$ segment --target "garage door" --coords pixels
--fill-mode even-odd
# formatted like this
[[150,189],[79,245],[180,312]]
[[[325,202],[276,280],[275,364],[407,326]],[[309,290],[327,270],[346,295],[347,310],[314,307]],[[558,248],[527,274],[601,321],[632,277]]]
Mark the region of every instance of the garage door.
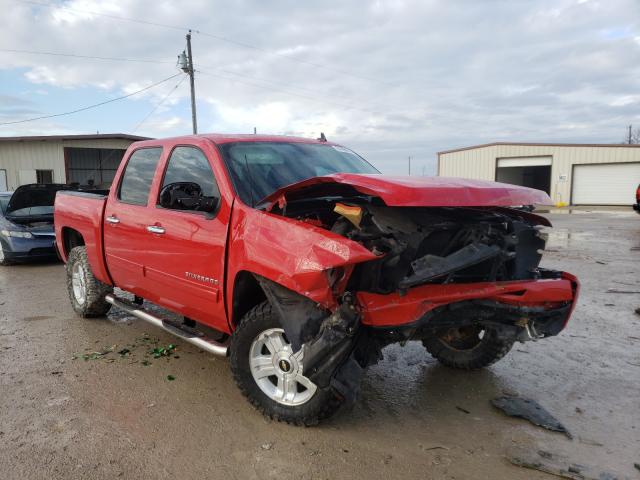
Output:
[[518,167],[539,166],[551,166],[552,162],[552,156],[543,156],[541,157],[517,157],[499,158],[497,162],[497,167],[500,168]]
[[640,180],[640,162],[636,163],[579,165],[573,166],[572,204],[577,205],[631,205],[635,200],[635,192]]

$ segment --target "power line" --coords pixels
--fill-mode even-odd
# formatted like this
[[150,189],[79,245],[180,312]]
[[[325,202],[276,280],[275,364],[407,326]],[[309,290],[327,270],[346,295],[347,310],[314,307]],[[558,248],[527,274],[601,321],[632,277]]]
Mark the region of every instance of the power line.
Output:
[[[212,66],[200,65],[200,67],[207,69],[215,70],[218,72],[229,75],[242,78],[247,78],[264,83],[292,89],[310,93],[314,94],[318,91],[312,89],[303,87],[289,83],[278,82],[258,77],[248,75],[224,69],[217,68]],[[336,94],[332,93],[331,96],[345,99],[350,101],[350,97],[344,95]]]
[[[138,63],[167,64],[173,64],[176,62],[170,61],[155,60],[149,59],[138,59],[119,57],[107,57],[69,53],[55,52],[0,48],[0,52],[21,53],[39,55],[43,55],[65,57],[84,59],[111,61],[120,61]],[[224,69],[220,69],[210,66],[202,66],[208,69],[216,69],[220,72],[225,74],[243,78],[249,78],[264,83],[293,89],[311,93],[316,93],[311,89],[295,85],[272,81],[267,79],[250,76]],[[343,95],[332,94],[333,97],[340,97],[346,99],[350,98]]]
[[331,71],[344,75],[362,79],[379,83],[386,83],[374,78],[363,76],[322,64],[317,63],[304,60],[298,59],[286,54],[271,51],[261,47],[246,43],[194,29],[194,33],[209,37],[238,46],[249,49],[275,55],[286,60],[306,65]]
[[210,33],[194,28],[166,24],[109,14],[70,7],[31,0],[14,0],[21,3],[49,8],[54,8],[93,15],[111,19],[158,27],[184,31],[191,30],[195,33],[240,47],[274,55],[287,60],[298,63],[335,72],[344,75],[384,84],[388,83],[378,79],[357,74],[326,65],[296,58],[286,54],[278,52],[273,52],[267,49],[245,42],[239,41],[226,37]]
[[0,123],[0,126],[24,123],[39,120],[57,117],[64,116],[80,112],[94,108],[130,97],[138,94],[164,83],[182,74],[181,72],[164,79],[139,90],[123,96],[115,98],[95,104],[70,111],[56,114],[47,115],[26,119],[8,122],[4,122]]
[[21,3],[52,8],[56,8],[62,10],[72,11],[80,13],[84,13],[116,20],[126,21],[141,24],[177,30],[183,31],[184,30],[188,30],[181,26],[172,25],[153,22],[109,14],[81,9],[60,5],[56,5],[45,2],[40,2],[29,0],[14,0]]
[[324,98],[317,97],[313,97],[292,92],[282,89],[275,88],[268,85],[263,85],[242,79],[226,77],[218,74],[200,70],[196,70],[199,74],[227,80],[232,82],[236,82],[271,91],[275,91],[283,93],[287,95],[329,105],[332,105],[351,110],[358,110],[370,113],[377,113],[352,105],[343,104],[335,102],[328,101]]
[[[143,123],[164,103],[167,99],[179,86],[187,77],[185,75],[165,96],[159,103],[155,105],[153,109],[143,118],[131,132],[132,134],[136,132]],[[107,157],[101,160],[101,164],[111,159],[118,150],[113,148],[110,153],[107,156]],[[98,166],[90,171],[89,175],[93,175],[94,173],[98,173],[101,169],[101,165]]]
[[21,53],[39,55],[44,55],[76,58],[83,59],[91,59],[111,61],[118,61],[142,63],[169,64],[176,63],[172,61],[166,61],[146,59],[136,59],[117,57],[108,57],[84,55],[79,54],[54,52],[11,49],[0,48],[0,52]]
[[134,128],[131,133],[135,133],[148,118],[170,97],[179,87],[187,77],[185,74],[180,80],[153,108]]

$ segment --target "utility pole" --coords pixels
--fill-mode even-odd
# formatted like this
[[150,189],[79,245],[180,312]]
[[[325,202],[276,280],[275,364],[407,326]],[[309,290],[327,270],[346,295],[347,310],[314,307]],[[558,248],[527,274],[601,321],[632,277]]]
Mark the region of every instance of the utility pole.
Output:
[[190,77],[191,103],[193,135],[197,134],[197,118],[196,114],[195,91],[194,71],[193,64],[193,60],[191,42],[191,29],[186,36],[187,46],[187,60],[186,71],[183,67],[183,69]]
[[411,174],[411,156],[409,156],[408,159],[408,173],[410,177]]
[[628,144],[632,144],[632,125],[629,125],[628,130]]

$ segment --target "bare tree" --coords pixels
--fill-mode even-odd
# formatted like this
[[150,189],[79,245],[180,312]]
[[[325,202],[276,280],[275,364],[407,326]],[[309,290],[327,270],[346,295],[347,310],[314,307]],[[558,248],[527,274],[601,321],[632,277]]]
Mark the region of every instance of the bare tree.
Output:
[[633,129],[632,125],[629,125],[628,128],[626,137],[622,143],[625,144],[640,144],[640,128]]

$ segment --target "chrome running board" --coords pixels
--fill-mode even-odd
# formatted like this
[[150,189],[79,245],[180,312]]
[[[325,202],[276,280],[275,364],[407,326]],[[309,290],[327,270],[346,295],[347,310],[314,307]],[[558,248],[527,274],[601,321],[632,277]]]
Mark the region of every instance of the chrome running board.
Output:
[[107,294],[105,300],[110,304],[134,316],[182,339],[208,352],[218,356],[227,356],[228,348],[227,344],[222,344],[217,342],[202,335],[195,334],[193,331],[184,330],[175,324],[165,321],[146,311],[139,306],[127,300],[119,298],[112,294]]

